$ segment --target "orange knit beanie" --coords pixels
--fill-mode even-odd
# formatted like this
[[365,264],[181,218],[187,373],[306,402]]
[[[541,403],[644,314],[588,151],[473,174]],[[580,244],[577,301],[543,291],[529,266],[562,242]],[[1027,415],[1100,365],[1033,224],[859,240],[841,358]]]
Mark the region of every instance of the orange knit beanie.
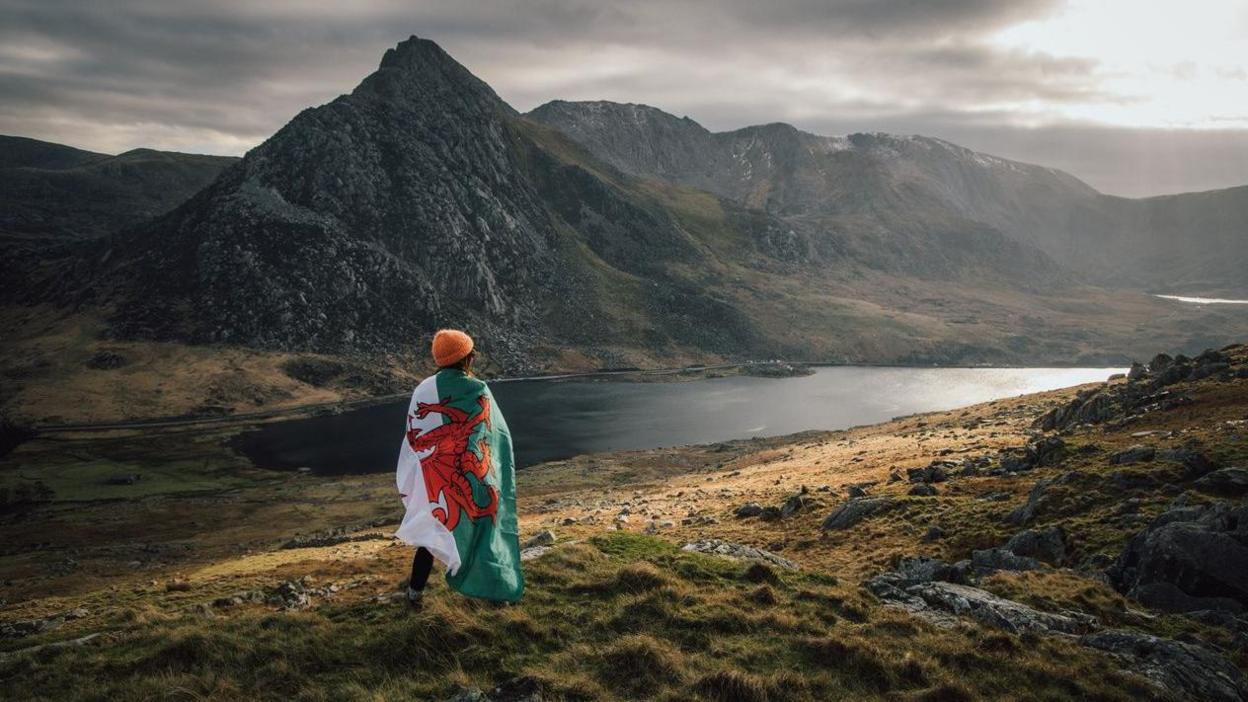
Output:
[[474,343],[471,337],[462,331],[451,329],[438,330],[433,338],[432,352],[435,363],[440,367],[450,366],[461,360],[473,351]]

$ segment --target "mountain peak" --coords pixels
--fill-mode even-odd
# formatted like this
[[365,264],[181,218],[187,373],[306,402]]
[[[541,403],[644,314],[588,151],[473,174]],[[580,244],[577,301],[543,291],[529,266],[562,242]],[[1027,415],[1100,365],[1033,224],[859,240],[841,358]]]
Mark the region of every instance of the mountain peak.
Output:
[[458,62],[453,59],[434,41],[411,35],[408,39],[400,42],[394,47],[386,50],[379,66],[380,69],[393,68],[422,68],[434,63],[447,63],[459,66]]
[[377,71],[366,78],[356,89],[356,93],[381,97],[388,100],[411,101],[432,101],[436,103],[493,108],[510,115],[517,114],[491,88],[448,54],[436,42],[413,35],[385,52]]

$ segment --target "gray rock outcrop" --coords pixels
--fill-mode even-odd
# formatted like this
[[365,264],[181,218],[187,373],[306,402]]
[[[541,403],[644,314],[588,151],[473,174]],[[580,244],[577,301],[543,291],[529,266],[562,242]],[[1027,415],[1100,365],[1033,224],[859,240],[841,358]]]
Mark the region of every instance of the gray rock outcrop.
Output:
[[1248,493],[1248,469],[1237,467],[1228,467],[1211,472],[1197,480],[1195,485],[1205,491],[1221,495],[1234,496],[1241,496]]
[[899,503],[892,497],[865,497],[851,500],[843,504],[826,517],[823,522],[821,528],[826,531],[847,529],[857,524],[866,518],[883,513],[895,508]]
[[1083,645],[1107,652],[1123,660],[1129,668],[1169,691],[1192,699],[1222,702],[1239,702],[1248,698],[1248,683],[1237,667],[1222,657],[1200,646],[1130,631],[1110,629],[1085,635],[1079,640]]
[[800,568],[797,563],[766,550],[718,539],[702,539],[684,545],[681,550],[720,556],[735,559],[762,563],[788,570],[796,570]]
[[1010,538],[1005,545],[1005,549],[1019,556],[1034,558],[1052,565],[1062,565],[1066,558],[1066,537],[1065,532],[1059,525],[1045,529],[1029,529],[1017,533]]
[[1120,557],[1107,571],[1112,584],[1121,592],[1148,606],[1167,611],[1179,612],[1212,609],[1242,612],[1248,605],[1248,505],[1219,503],[1213,505],[1181,507],[1163,513],[1129,541]]

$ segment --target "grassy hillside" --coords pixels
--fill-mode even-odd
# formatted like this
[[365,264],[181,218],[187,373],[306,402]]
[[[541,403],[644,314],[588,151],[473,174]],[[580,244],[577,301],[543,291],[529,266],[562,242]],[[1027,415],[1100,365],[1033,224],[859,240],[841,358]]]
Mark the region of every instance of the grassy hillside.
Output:
[[[1116,591],[1101,574],[1134,535],[1178,501],[1192,507],[1228,499],[1228,494],[1163,456],[1168,449],[1196,452],[1213,465],[1242,465],[1248,456],[1244,425],[1248,412],[1247,348],[1237,347],[1225,372],[1164,386],[1165,397],[1189,399],[1103,413],[1056,434],[1065,446],[1025,470],[997,470],[1042,435],[1034,423],[1048,412],[1097,391],[1109,398],[1135,397],[1158,376],[1027,396],[844,431],[570,459],[520,472],[522,537],[552,528],[556,543],[526,563],[529,591],[520,606],[501,609],[463,599],[436,581],[423,611],[413,612],[397,597],[411,554],[387,538],[398,516],[391,475],[319,477],[258,470],[222,447],[236,428],[37,440],[0,461],[0,490],[10,497],[0,523],[6,546],[0,557],[0,684],[21,699],[486,699],[574,700],[1079,699],[1123,700],[1191,695],[1148,676],[1148,666],[1099,651],[1084,637],[1002,628],[967,613],[943,619],[917,616],[893,604],[868,581],[918,555],[955,562],[1000,545],[1021,528],[1011,515],[1031,505],[1026,528],[1063,530],[1066,551],[1059,563],[982,574],[975,587],[1040,613],[1081,617],[1088,627],[1164,637],[1207,652],[1241,672],[1248,669],[1248,648],[1236,624],[1151,610]],[[820,527],[856,487],[891,507],[839,530]],[[784,560],[749,561],[681,550],[684,544],[713,538],[769,551]],[[922,473],[934,464],[951,466],[931,497],[916,495],[909,469]],[[797,506],[773,518],[735,516],[746,503]],[[1121,461],[1122,451],[1142,442],[1159,453],[1156,459]],[[131,485],[109,484],[107,476],[143,474]],[[23,503],[13,504],[18,486],[38,483]]]

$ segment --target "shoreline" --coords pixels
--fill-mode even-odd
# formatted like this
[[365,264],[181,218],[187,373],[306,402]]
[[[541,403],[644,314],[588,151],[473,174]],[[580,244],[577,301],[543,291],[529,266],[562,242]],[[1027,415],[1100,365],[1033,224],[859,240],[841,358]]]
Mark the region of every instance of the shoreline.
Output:
[[[710,376],[707,372],[755,367],[788,366],[794,369],[811,368],[887,368],[929,370],[1064,370],[1079,368],[1103,370],[1110,374],[1126,370],[1117,366],[1053,365],[926,365],[879,363],[806,362],[785,361],[748,361],[744,362],[667,368],[590,371],[482,379],[489,383],[539,382],[565,382],[600,378],[609,381],[629,376],[660,377],[690,374],[689,378],[678,382],[690,382],[730,376]],[[156,417],[119,422],[73,423],[35,425],[30,428],[41,435],[71,433],[89,433],[189,427],[202,425],[231,426],[235,424],[263,423],[275,419],[307,419],[303,415],[315,416],[324,413],[338,413],[370,407],[401,400],[410,394],[406,392],[346,400],[336,400],[250,412],[198,417],[176,416]],[[767,379],[808,376],[812,373],[793,372],[779,375],[760,373],[754,376]]]

